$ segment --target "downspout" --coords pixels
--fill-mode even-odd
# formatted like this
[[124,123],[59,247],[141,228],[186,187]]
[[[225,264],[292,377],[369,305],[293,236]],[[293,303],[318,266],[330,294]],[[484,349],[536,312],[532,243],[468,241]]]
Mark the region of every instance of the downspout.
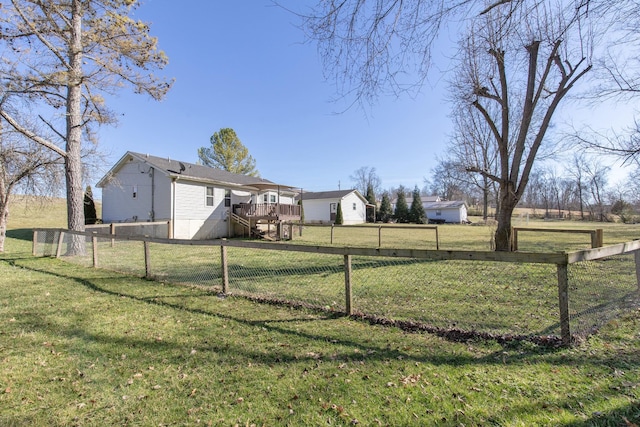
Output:
[[176,193],[175,189],[176,181],[175,176],[171,181],[171,208],[170,206],[171,212],[171,238],[175,238],[175,224],[176,220],[175,205],[176,205],[175,201]]
[[155,222],[155,170],[152,166],[150,169],[151,183],[151,209],[150,216],[151,222]]

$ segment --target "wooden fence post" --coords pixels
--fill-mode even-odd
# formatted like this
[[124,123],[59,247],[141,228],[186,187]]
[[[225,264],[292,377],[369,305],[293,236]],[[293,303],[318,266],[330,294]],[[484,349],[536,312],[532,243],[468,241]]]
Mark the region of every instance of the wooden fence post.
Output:
[[345,304],[346,314],[350,317],[353,313],[352,300],[352,276],[351,255],[344,255],[344,260],[345,282]]
[[60,258],[62,249],[62,247],[64,240],[64,233],[61,229],[59,236],[57,244],[56,253],[56,258]]
[[381,224],[378,228],[378,247],[379,247],[383,246],[381,244],[381,236],[382,230],[382,226]]
[[516,227],[512,227],[512,251],[517,251],[518,249],[518,228]]
[[557,264],[558,288],[559,305],[560,319],[561,337],[563,345],[570,345],[571,341],[569,306],[568,283],[568,264]]
[[334,224],[331,224],[330,242],[330,244],[333,244],[334,230]]
[[37,244],[38,235],[38,231],[36,230],[33,231],[32,251],[32,255],[35,256],[36,256]]
[[98,267],[98,241],[97,237],[96,232],[94,232],[92,238],[93,259],[93,267],[96,268]]
[[[111,223],[110,226],[110,233],[111,235],[115,235],[115,223]],[[115,239],[112,238],[111,241],[111,247],[114,247],[115,243]]]
[[227,253],[227,249],[225,245],[221,245],[221,258],[222,280],[222,293],[227,294],[229,290],[228,262]]
[[439,250],[439,241],[438,228],[436,225],[435,229],[436,245],[436,250]]
[[592,248],[596,248],[604,246],[603,245],[603,229],[596,229],[594,233],[593,232],[591,236],[592,240]]
[[144,243],[144,248],[145,270],[145,276],[146,280],[151,278],[151,263],[150,250],[149,243],[146,239],[143,243]]

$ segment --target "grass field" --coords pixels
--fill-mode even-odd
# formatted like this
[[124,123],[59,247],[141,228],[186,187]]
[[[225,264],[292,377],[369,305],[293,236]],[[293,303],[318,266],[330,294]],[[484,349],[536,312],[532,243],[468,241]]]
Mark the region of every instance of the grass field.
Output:
[[[198,288],[157,283],[98,269],[88,269],[53,259],[30,257],[30,226],[65,226],[55,207],[48,207],[45,215],[22,216],[13,208],[6,250],[0,257],[0,425],[100,426],[105,425],[224,425],[234,426],[321,425],[566,426],[632,426],[640,423],[640,310],[633,310],[605,326],[596,336],[573,348],[547,349],[528,343],[502,345],[489,341],[452,342],[430,334],[413,334],[329,314],[255,303],[241,298],[222,298]],[[460,235],[448,226],[442,229],[443,244],[488,238],[488,227],[460,227]],[[605,244],[629,240],[634,228],[606,224]]]

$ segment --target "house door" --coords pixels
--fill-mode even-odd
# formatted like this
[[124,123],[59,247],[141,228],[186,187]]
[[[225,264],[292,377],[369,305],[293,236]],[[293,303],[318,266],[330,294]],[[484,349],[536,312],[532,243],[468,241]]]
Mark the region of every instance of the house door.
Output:
[[330,203],[330,220],[331,222],[335,222],[336,218],[337,208],[337,203]]

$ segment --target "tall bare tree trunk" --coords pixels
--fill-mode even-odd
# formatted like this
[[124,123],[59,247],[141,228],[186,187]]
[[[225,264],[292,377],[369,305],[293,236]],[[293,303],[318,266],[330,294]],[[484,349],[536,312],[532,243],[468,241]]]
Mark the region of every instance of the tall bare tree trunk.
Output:
[[[76,231],[85,231],[83,195],[81,150],[82,138],[82,115],[81,111],[82,87],[82,5],[80,0],[72,0],[71,30],[69,54],[69,66],[67,91],[66,118],[67,123],[66,130],[66,147],[65,170],[67,198],[68,229]],[[76,254],[82,253],[84,240],[80,241],[79,236],[74,236],[69,252]]]
[[509,182],[505,184],[501,184],[500,193],[500,198],[499,202],[500,206],[496,217],[498,225],[495,234],[495,251],[511,251],[512,220],[512,216],[518,202],[513,183]]
[[9,213],[8,197],[6,197],[4,191],[0,196],[0,253],[4,252],[4,246],[6,238],[7,225]]

